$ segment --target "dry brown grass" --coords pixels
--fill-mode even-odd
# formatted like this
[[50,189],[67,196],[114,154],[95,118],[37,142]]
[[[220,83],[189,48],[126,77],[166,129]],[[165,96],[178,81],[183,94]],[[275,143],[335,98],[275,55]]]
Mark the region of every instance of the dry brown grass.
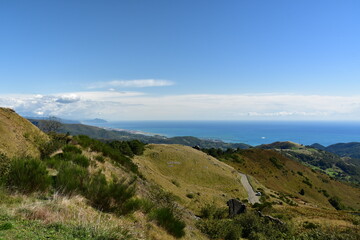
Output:
[[[213,202],[220,206],[226,206],[226,202],[231,198],[238,198],[242,199],[248,197],[240,181],[238,173],[231,167],[204,153],[189,147],[178,145],[148,145],[143,156],[137,156],[134,161],[139,165],[139,170],[149,180],[159,185],[164,189],[172,193],[179,198],[180,202],[187,207],[192,210],[198,211],[204,204]],[[192,194],[193,198],[186,197],[187,194]]]
[[42,132],[36,127],[27,120],[23,118],[10,109],[4,108],[0,108],[0,152],[5,153],[8,157],[21,156],[25,156],[40,157],[39,146],[49,140],[48,136]]
[[[323,189],[327,191],[330,196],[338,196],[342,201],[345,206],[352,207],[356,209],[360,209],[360,189],[352,187],[350,185],[330,179],[330,177],[322,173],[313,171],[309,168],[293,160],[287,158],[276,152],[271,150],[256,149],[242,150],[241,157],[244,161],[243,163],[227,162],[230,165],[236,169],[252,176],[261,184],[267,188],[275,191],[294,196],[293,200],[301,203],[301,202],[320,207],[332,209],[332,207],[329,203],[328,198],[318,191]],[[279,169],[275,166],[269,160],[270,157],[275,157],[283,164],[283,168]],[[307,177],[312,185],[311,187],[303,182]],[[305,195],[303,196],[299,194],[300,189],[305,189]],[[296,172],[301,172],[303,176],[300,175]]]

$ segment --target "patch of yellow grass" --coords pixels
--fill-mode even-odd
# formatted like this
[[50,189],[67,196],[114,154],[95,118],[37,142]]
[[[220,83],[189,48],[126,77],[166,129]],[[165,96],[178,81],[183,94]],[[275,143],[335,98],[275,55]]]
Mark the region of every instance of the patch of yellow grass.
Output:
[[21,156],[26,156],[39,157],[40,153],[38,148],[47,141],[49,140],[48,136],[40,130],[27,120],[23,118],[10,109],[4,108],[0,108],[0,153],[5,153],[8,157]]
[[159,185],[164,189],[172,193],[179,198],[180,202],[192,210],[198,210],[207,203],[213,202],[219,206],[226,206],[226,201],[232,198],[247,198],[247,194],[240,182],[240,178],[238,174],[233,168],[202,152],[186,146],[178,145],[158,145],[152,144],[147,146],[143,155],[135,157],[134,161],[139,165],[139,169],[144,175],[148,179]]

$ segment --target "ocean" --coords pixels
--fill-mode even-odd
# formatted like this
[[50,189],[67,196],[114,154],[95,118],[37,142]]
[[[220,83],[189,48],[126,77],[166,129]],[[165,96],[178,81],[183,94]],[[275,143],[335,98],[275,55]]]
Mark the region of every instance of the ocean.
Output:
[[216,121],[123,121],[119,122],[112,122],[92,124],[101,127],[107,127],[119,129],[123,129],[142,132],[149,134],[159,134],[167,137],[182,136],[192,136],[205,139],[210,139],[221,140],[225,142],[236,143],[245,143],[254,146],[262,144],[271,143],[277,141],[291,141],[307,145],[315,143],[319,143],[325,146],[342,142],[360,142],[360,122],[345,122],[317,121],[315,122],[305,121]]

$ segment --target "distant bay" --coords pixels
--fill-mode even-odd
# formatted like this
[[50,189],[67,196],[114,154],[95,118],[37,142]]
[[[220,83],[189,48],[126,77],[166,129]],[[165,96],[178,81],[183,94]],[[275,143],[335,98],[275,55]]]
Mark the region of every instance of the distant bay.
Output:
[[118,129],[122,129],[141,132],[148,134],[159,134],[167,137],[184,136],[192,136],[205,139],[221,140],[225,142],[234,143],[245,143],[254,146],[262,144],[271,143],[277,141],[291,141],[307,145],[315,143],[319,143],[325,146],[342,142],[360,142],[360,122],[307,121],[123,121],[119,122],[111,122],[91,124],[97,126]]

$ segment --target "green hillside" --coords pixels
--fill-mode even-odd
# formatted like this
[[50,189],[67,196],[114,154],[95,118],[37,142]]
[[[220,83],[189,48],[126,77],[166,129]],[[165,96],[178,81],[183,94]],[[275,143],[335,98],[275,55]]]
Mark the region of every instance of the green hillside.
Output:
[[[354,160],[349,157],[342,157],[334,153],[328,151],[327,148],[323,150],[316,148],[320,146],[314,144],[315,147],[307,146],[304,146],[300,144],[289,142],[276,142],[271,144],[266,144],[258,146],[257,148],[266,149],[271,149],[276,151],[280,153],[285,156],[307,165],[313,168],[321,171],[336,179],[353,183],[360,184],[360,165],[356,164]],[[346,148],[351,148],[348,144]],[[355,147],[354,151],[357,149]]]
[[[260,183],[267,188],[289,196],[292,200],[301,204],[308,203],[317,206],[328,208],[333,208],[329,202],[330,197],[336,197],[340,198],[343,204],[348,207],[356,209],[360,209],[360,189],[351,186],[342,182],[331,179],[332,178],[320,171],[314,170],[284,156],[276,151],[260,149],[250,149],[248,150],[240,150],[233,154],[229,157],[224,159],[224,161],[238,170],[252,176]],[[303,195],[299,194],[302,188],[306,194]]]

